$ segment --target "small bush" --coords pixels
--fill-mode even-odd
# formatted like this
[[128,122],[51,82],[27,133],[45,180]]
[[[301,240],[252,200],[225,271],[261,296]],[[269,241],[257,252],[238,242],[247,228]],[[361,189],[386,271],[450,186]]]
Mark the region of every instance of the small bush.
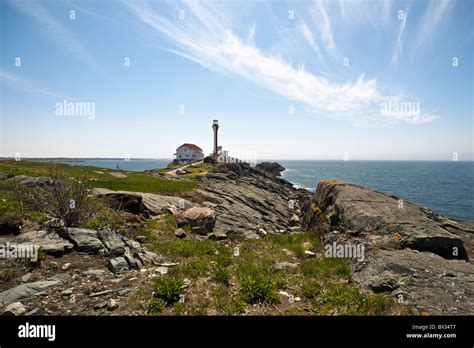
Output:
[[186,312],[187,308],[185,303],[176,302],[172,307],[172,310],[173,314],[178,315],[184,315]]
[[21,229],[22,223],[22,215],[16,212],[7,212],[0,216],[0,234],[19,234]]
[[184,263],[180,264],[176,269],[175,272],[187,276],[194,278],[202,277],[207,275],[209,265],[207,260],[200,258],[193,258]]
[[162,312],[166,305],[166,303],[164,300],[157,298],[154,297],[149,301],[148,306],[148,313],[154,315],[162,313]]
[[228,270],[224,267],[220,265],[218,265],[213,268],[212,273],[212,280],[218,283],[220,283],[225,285],[229,285],[230,277]]
[[180,297],[183,292],[185,285],[182,279],[172,276],[164,276],[157,279],[155,283],[154,292],[153,298],[161,300],[165,302],[165,306],[170,306],[179,301]]
[[71,177],[71,173],[60,173],[56,170],[51,170],[48,182],[43,183],[31,188],[20,188],[19,196],[21,201],[32,210],[41,212],[51,217],[62,219],[66,226],[77,227],[87,222],[93,217],[95,210],[95,206],[90,199],[87,198],[90,188],[86,171],[81,176],[78,171]]
[[232,292],[231,289],[223,285],[218,285],[213,291],[211,295],[211,304],[219,313],[223,313],[225,315],[240,315],[245,312],[246,304],[239,296],[235,296]]
[[276,287],[270,276],[264,270],[248,265],[240,269],[240,278],[241,282],[238,291],[240,297],[244,302],[249,304],[260,303],[278,303],[278,298],[276,292]]

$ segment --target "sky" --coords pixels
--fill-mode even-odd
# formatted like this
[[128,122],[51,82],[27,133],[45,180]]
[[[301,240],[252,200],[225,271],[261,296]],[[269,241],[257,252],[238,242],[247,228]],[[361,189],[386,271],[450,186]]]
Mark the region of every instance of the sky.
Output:
[[396,0],[270,1],[260,0],[198,1],[64,1],[0,0],[1,43],[0,60],[0,157],[58,157],[171,158],[177,147],[184,143],[193,143],[203,148],[206,154],[212,151],[212,119],[219,119],[219,143],[234,157],[258,159],[338,159],[408,160],[474,160],[473,119],[473,28],[474,2],[469,0],[401,1]]

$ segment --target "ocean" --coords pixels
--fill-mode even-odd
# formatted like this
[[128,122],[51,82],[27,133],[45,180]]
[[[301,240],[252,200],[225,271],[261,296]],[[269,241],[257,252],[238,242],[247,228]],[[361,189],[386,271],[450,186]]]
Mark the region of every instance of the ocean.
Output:
[[[390,194],[398,196],[402,199],[429,208],[446,216],[474,222],[474,162],[452,161],[448,162],[434,161],[360,161],[352,160],[348,161],[300,160],[278,160],[286,169],[282,176],[297,187],[305,188],[311,191],[315,190],[319,181],[328,179],[339,180],[367,187]],[[165,167],[171,159],[132,159],[128,161],[121,160],[97,159],[96,160],[72,161],[59,161],[68,164],[86,165],[116,169],[118,164],[120,169],[131,171],[142,171],[149,169]]]

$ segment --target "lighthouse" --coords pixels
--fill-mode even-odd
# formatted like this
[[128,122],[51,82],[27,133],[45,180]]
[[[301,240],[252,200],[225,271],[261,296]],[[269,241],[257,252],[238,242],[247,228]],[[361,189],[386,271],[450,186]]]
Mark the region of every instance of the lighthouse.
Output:
[[214,143],[213,156],[216,157],[217,157],[218,153],[218,131],[219,127],[218,120],[213,120],[213,124],[212,126],[214,134]]

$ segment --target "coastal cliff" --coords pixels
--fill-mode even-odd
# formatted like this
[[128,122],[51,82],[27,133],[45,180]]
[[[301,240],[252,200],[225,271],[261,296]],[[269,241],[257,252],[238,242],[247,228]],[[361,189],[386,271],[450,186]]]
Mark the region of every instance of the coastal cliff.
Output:
[[[26,264],[10,260],[1,260],[0,308],[9,313],[24,315],[53,314],[128,314],[308,314],[329,315],[470,314],[474,312],[472,289],[474,270],[472,262],[474,224],[450,219],[396,197],[366,188],[337,181],[321,181],[314,193],[297,188],[279,176],[285,168],[276,163],[262,163],[255,166],[233,163],[218,165],[192,181],[197,185],[192,190],[173,195],[152,193],[156,179],[153,172],[144,174],[150,190],[143,192],[96,187],[90,191],[91,199],[102,201],[107,218],[96,218],[84,226],[72,228],[57,219],[24,223],[19,234],[1,233],[0,243],[32,244],[41,246],[41,262]],[[29,187],[44,185],[44,180],[23,176],[2,181],[28,182]],[[161,299],[162,287],[177,289],[173,299]],[[190,179],[172,178],[174,187],[179,188],[181,182],[189,187]],[[128,188],[127,181],[132,173],[122,172],[120,187]],[[104,168],[99,175],[109,175]]]
[[469,259],[473,251],[474,223],[463,222],[446,218],[430,210],[408,202],[403,202],[400,198],[365,188],[337,181],[321,181],[318,186],[313,199],[320,210],[318,225],[315,229],[325,244],[362,244],[365,248],[364,261],[352,260],[351,264],[354,280],[362,286],[376,293],[389,293],[400,302],[413,305],[418,313],[441,314],[472,314],[474,310],[474,299],[471,286],[474,282],[474,265]]

